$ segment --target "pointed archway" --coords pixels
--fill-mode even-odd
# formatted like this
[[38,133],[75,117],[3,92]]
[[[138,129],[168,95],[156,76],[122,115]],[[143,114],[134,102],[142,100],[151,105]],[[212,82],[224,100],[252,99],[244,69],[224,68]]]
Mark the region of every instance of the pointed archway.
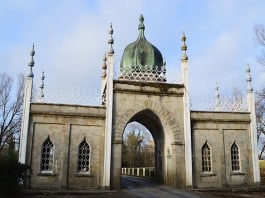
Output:
[[[126,125],[123,135],[122,156],[122,169],[125,168],[133,168],[131,167],[140,168],[147,167],[151,168],[151,167],[155,168],[155,146],[153,137],[149,130],[143,125],[140,123],[134,121],[129,123]],[[124,172],[126,170],[122,170],[123,173]],[[127,175],[127,170],[126,173]]]
[[157,182],[163,182],[163,167],[164,139],[164,134],[162,125],[160,120],[156,114],[152,111],[148,109],[146,109],[139,112],[132,117],[128,122],[129,123],[134,122],[134,121],[139,123],[143,125],[148,129],[152,136],[154,141],[155,147],[155,177]]
[[[139,123],[145,126],[150,132],[153,138],[155,146],[155,177],[157,182],[163,183],[163,175],[166,174],[165,171],[164,165],[163,165],[165,160],[164,151],[164,131],[160,120],[158,116],[152,111],[148,109],[145,109],[133,115],[127,122],[123,129],[123,133],[128,123],[134,122],[134,121]],[[112,188],[116,188],[114,189],[120,188],[121,182],[121,170],[122,148],[122,140],[114,140],[113,143],[112,148],[115,152],[112,152],[112,184]]]

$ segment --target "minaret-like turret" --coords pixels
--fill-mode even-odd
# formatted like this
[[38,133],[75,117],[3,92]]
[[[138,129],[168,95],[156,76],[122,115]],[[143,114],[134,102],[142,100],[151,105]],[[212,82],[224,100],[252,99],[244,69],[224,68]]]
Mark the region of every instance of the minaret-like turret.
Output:
[[217,82],[216,81],[215,92],[215,109],[213,110],[218,111],[222,110],[221,109],[220,104],[220,102],[219,87]]
[[102,77],[106,77],[107,64],[106,63],[107,59],[106,54],[104,54],[102,66]]
[[30,53],[30,61],[28,65],[30,68],[25,80],[24,95],[23,106],[23,110],[21,128],[20,140],[19,155],[19,162],[23,164],[27,163],[26,162],[27,143],[28,138],[29,124],[30,106],[32,95],[33,79],[34,75],[32,69],[34,66],[34,57],[35,53],[34,44]]
[[186,38],[185,32],[184,31],[181,39],[182,43],[181,49],[182,53],[182,55],[181,60],[184,61],[188,61],[188,57],[186,51],[187,51]]
[[246,75],[247,89],[247,93],[249,93],[253,92],[253,88],[251,82],[252,82],[252,78],[251,77],[249,64],[247,64],[246,69]]
[[258,157],[257,148],[257,134],[256,115],[255,102],[255,98],[252,85],[251,83],[252,81],[249,64],[247,64],[246,69],[246,77],[247,87],[246,92],[247,90],[247,96],[248,110],[250,113],[250,120],[251,118],[250,127],[250,135],[251,143],[252,157],[253,175],[254,183],[259,183],[260,181],[260,174]]
[[189,91],[189,73],[188,58],[187,53],[186,36],[184,32],[183,33],[181,40],[182,42],[181,49],[182,53],[181,60],[181,68],[182,82],[185,86],[186,90]]
[[104,54],[102,66],[101,84],[101,93],[102,105],[105,105],[106,99],[106,87],[107,71],[107,62],[106,64],[107,59],[106,54]]
[[106,82],[102,87],[102,96],[106,98],[106,103],[105,101],[106,113],[105,137],[104,154],[104,169],[103,186],[105,187],[109,187],[110,185],[110,178],[111,173],[110,171],[111,163],[112,141],[112,120],[113,114],[112,116],[113,110],[113,79],[114,59],[114,54],[113,45],[114,41],[113,36],[113,31],[112,24],[110,24],[110,27],[109,32],[110,38],[108,42],[109,45],[109,49],[107,59],[104,58],[103,63],[103,65],[106,60],[106,72]]
[[44,80],[45,78],[44,71],[42,72],[41,81],[41,85],[39,86],[40,90],[40,102],[44,102]]
[[110,55],[114,55],[113,45],[114,41],[113,37],[112,34],[113,36],[113,31],[112,24],[110,24],[109,32],[110,38],[108,42],[109,46],[109,49],[108,54]]
[[182,84],[183,82],[185,88],[183,100],[184,104],[184,125],[185,145],[185,151],[186,171],[186,186],[192,186],[192,161],[191,136],[191,132],[190,111],[190,106],[189,85],[189,74],[188,57],[186,51],[187,51],[186,40],[186,36],[184,31],[181,39],[182,43],[181,48],[182,53],[181,62],[181,66]]
[[29,70],[29,74],[28,72],[27,77],[29,77],[33,78],[34,76],[32,69],[33,66],[34,68],[35,61],[34,63],[34,58],[33,58],[35,54],[34,44],[33,43],[32,49],[30,53],[30,58],[31,56],[30,63],[29,61],[28,65],[30,69]]

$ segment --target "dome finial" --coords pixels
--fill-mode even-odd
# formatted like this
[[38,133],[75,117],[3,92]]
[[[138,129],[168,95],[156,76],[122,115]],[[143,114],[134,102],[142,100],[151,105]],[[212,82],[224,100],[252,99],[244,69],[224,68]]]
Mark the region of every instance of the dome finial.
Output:
[[144,18],[142,14],[141,13],[139,20],[140,24],[139,22],[138,29],[141,37],[142,35],[143,37],[144,29],[145,31],[145,26],[143,22],[144,22]]
[[109,52],[108,53],[109,55],[113,55],[114,53],[113,47],[112,46],[114,42],[113,36],[112,38],[113,33],[112,22],[110,25],[109,32],[110,38],[108,42],[108,43],[110,46]]
[[186,53],[187,49],[186,40],[185,32],[184,31],[181,39],[182,41],[181,51],[182,49],[182,56],[181,60],[183,61],[187,61],[188,59],[188,57]]
[[144,19],[144,18],[142,14],[141,14],[139,18],[139,23],[140,21],[139,28],[139,29],[142,28],[144,28],[144,23],[143,25]]

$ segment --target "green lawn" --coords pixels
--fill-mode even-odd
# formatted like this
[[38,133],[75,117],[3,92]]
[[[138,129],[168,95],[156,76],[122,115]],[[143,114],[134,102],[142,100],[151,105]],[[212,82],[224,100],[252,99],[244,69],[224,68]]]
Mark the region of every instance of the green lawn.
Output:
[[259,163],[260,169],[261,183],[263,185],[265,185],[265,160],[260,160]]

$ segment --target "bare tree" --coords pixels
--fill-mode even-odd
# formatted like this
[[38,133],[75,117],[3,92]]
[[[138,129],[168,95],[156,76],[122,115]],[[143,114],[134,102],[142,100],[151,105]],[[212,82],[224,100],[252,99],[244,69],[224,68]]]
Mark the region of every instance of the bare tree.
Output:
[[257,61],[263,66],[265,67],[265,49],[264,51],[265,45],[265,26],[263,25],[258,25],[254,27],[255,38],[258,44],[262,46],[263,50],[262,50],[260,55],[257,57]]
[[257,127],[257,134],[258,146],[260,151],[259,155],[259,159],[262,159],[265,151],[265,88],[264,88],[259,92],[257,92],[256,109]]
[[131,167],[139,167],[142,161],[142,159],[138,159],[142,157],[141,156],[142,149],[144,136],[142,135],[140,131],[137,132],[134,130],[128,133],[125,138],[125,141],[124,141],[127,153],[124,153],[126,157],[124,158],[127,162],[130,168]]
[[7,146],[10,140],[11,139],[15,140],[17,144],[18,143],[21,124],[22,115],[23,95],[24,81],[24,77],[21,73],[18,77],[18,83],[16,88],[13,84],[13,81],[11,77],[5,73],[0,73],[0,155],[2,152]]
[[122,155],[122,166],[125,167],[147,167],[154,166],[154,160],[155,160],[154,156],[155,148],[153,140],[150,133],[149,132],[145,130],[140,130],[144,128],[136,128],[139,127],[137,124],[135,128],[130,128],[131,130],[126,131],[123,138]]

